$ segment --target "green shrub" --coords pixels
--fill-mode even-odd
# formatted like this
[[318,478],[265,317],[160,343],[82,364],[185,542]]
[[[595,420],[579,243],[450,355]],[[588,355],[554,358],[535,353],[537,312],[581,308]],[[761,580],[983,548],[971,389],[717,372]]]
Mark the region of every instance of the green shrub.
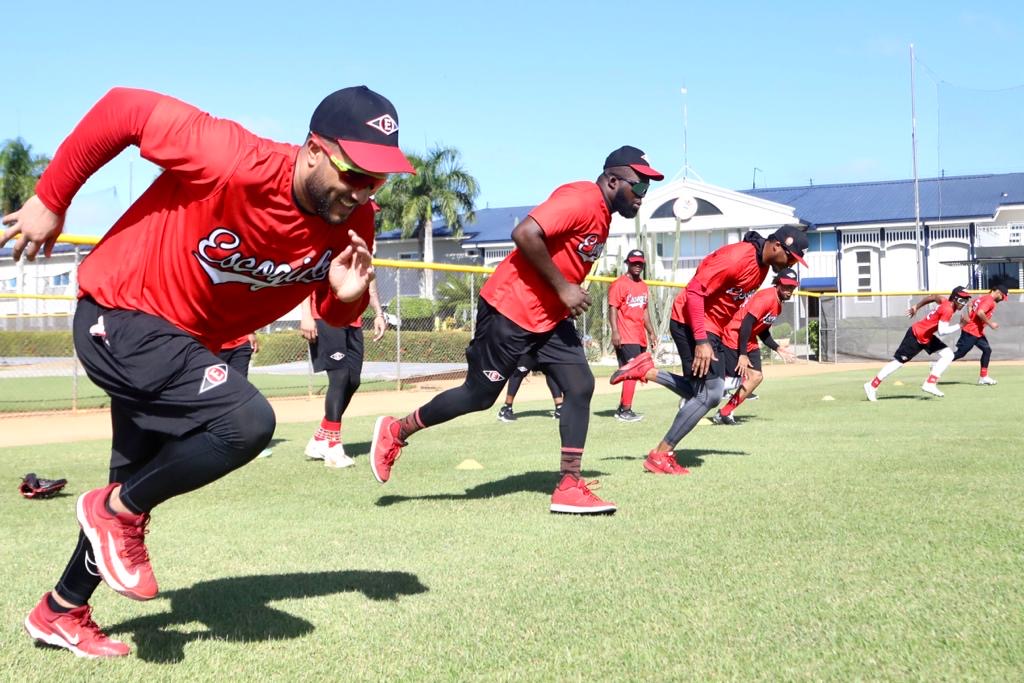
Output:
[[771,328],[771,336],[777,340],[791,339],[793,330],[792,325],[786,322],[782,322],[773,325]]
[[[465,361],[465,349],[471,339],[468,331],[408,331],[404,329],[401,334],[403,363],[460,363]],[[259,334],[260,352],[252,358],[256,366],[264,366],[299,361],[306,361],[308,357],[308,344],[298,331],[287,330],[268,334]],[[397,331],[389,328],[381,342],[372,342],[372,333],[365,335],[364,361],[394,362],[396,358]]]
[[0,335],[0,357],[71,357],[73,348],[72,335],[70,331],[2,331]]

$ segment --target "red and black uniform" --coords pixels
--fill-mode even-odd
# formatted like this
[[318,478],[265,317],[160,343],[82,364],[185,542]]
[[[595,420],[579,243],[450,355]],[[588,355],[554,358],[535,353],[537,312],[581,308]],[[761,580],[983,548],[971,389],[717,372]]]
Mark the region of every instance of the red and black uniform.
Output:
[[229,341],[222,344],[217,354],[217,356],[227,364],[229,368],[247,377],[250,362],[253,354],[253,347],[249,340],[249,335],[244,335],[235,339]]
[[616,350],[620,366],[646,350],[648,344],[646,324],[646,313],[649,301],[649,287],[643,280],[635,280],[627,273],[615,280],[609,289],[608,298],[609,305],[617,311],[616,319],[620,343]]
[[997,303],[991,293],[973,299],[970,305],[967,322],[963,324],[954,355],[954,360],[960,360],[972,349],[976,346],[980,349],[982,354],[980,362],[983,373],[987,373],[992,351],[989,343],[985,334],[985,323],[977,316],[979,312],[985,315],[987,320],[991,320],[997,307]]
[[[468,366],[466,382],[461,386],[442,393],[413,414],[420,426],[432,426],[472,411],[488,409],[494,403],[523,354],[530,353],[564,392],[566,409],[562,410],[561,429],[563,451],[582,452],[589,422],[589,405],[594,383],[579,336],[561,299],[519,250],[515,249],[500,264],[481,290],[475,335],[466,352]],[[546,201],[532,210],[529,215],[539,225],[553,263],[570,283],[581,284],[596,260],[602,256],[611,218],[602,190],[596,183],[583,181],[566,184],[556,189]]]
[[743,303],[726,326],[721,336],[722,350],[725,355],[723,362],[727,374],[733,375],[740,355],[746,354],[753,369],[761,371],[761,359],[758,338],[771,350],[778,350],[778,345],[770,333],[770,327],[777,319],[782,310],[782,303],[779,298],[777,288],[771,287],[759,291]]
[[915,323],[908,329],[894,354],[893,358],[900,363],[905,363],[912,359],[922,351],[932,355],[948,347],[936,334],[940,322],[947,323],[951,321],[956,311],[954,304],[948,300],[943,300],[923,318]]
[[[691,377],[692,370],[693,351],[697,343],[707,340],[716,352],[721,346],[721,334],[744,301],[758,290],[768,273],[769,266],[762,262],[761,255],[765,241],[758,233],[751,231],[745,235],[743,241],[721,247],[703,259],[687,286],[677,296],[673,306],[670,324],[670,331],[677,346],[686,376]],[[719,355],[719,362],[713,363],[705,378],[724,377],[724,366]]]
[[[200,487],[250,461],[270,440],[276,423],[272,408],[245,377],[214,355],[222,346],[286,314],[326,280],[332,258],[349,245],[348,228],[373,225],[371,206],[359,206],[344,225],[331,225],[297,207],[292,190],[298,147],[259,138],[233,122],[215,118],[179,100],[148,91],[117,88],[104,95],[60,147],[36,188],[39,199],[53,212],[63,214],[86,179],[130,144],[138,146],[142,156],[165,170],[114,225],[79,268],[80,297],[74,320],[75,349],[90,378],[110,395],[113,432],[110,481],[122,483],[119,496],[132,513],[146,513],[165,500]],[[85,566],[89,540],[83,535],[56,590],[79,605],[86,602],[100,580]],[[362,311],[363,300],[347,304]]]

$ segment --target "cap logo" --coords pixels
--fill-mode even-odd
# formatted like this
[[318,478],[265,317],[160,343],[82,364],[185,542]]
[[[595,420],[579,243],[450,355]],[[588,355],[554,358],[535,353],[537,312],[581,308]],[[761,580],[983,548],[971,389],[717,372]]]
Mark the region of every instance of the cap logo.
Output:
[[785,239],[785,243],[787,247],[791,247],[794,241],[794,237],[790,236]]
[[379,131],[385,135],[390,135],[398,132],[399,127],[397,121],[388,114],[385,114],[376,118],[366,122],[367,125]]

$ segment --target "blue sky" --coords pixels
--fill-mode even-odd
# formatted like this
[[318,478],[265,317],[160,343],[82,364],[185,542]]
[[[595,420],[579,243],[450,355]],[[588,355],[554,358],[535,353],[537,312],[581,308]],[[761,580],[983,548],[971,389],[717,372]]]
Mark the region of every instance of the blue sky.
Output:
[[[595,178],[607,153],[622,143],[645,149],[652,164],[672,177],[684,166],[684,104],[689,165],[707,182],[730,188],[797,185],[912,178],[909,43],[916,46],[919,175],[1024,171],[1024,3],[899,2],[810,3],[575,2],[447,2],[333,3],[203,2],[182,0],[173,3],[79,2],[15,3],[4,10],[5,60],[0,140],[20,135],[38,152],[51,154],[91,104],[113,85],[143,87],[174,95],[216,115],[241,121],[258,135],[300,143],[311,112],[322,97],[336,88],[364,83],[390,97],[399,110],[402,148],[416,152],[436,143],[455,146],[481,185],[479,207],[536,204],[564,181]],[[138,194],[154,175],[154,168],[126,153],[89,181],[82,194],[116,188],[122,205]]]

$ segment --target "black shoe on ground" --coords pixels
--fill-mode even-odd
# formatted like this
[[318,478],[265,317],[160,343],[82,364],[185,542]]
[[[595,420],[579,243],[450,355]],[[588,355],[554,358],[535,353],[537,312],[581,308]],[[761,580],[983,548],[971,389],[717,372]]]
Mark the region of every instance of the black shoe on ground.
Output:
[[635,413],[630,409],[619,408],[615,414],[615,418],[624,422],[637,422],[643,420],[643,415],[639,415]]
[[556,420],[559,420],[561,416],[561,407],[559,406],[554,409],[551,413],[551,417]]
[[718,425],[736,425],[737,423],[735,419],[732,415],[723,415],[719,412],[712,416],[711,419],[712,423]]
[[500,421],[505,422],[511,422],[516,421],[517,417],[515,415],[511,406],[507,405],[503,405],[500,409],[497,417]]

